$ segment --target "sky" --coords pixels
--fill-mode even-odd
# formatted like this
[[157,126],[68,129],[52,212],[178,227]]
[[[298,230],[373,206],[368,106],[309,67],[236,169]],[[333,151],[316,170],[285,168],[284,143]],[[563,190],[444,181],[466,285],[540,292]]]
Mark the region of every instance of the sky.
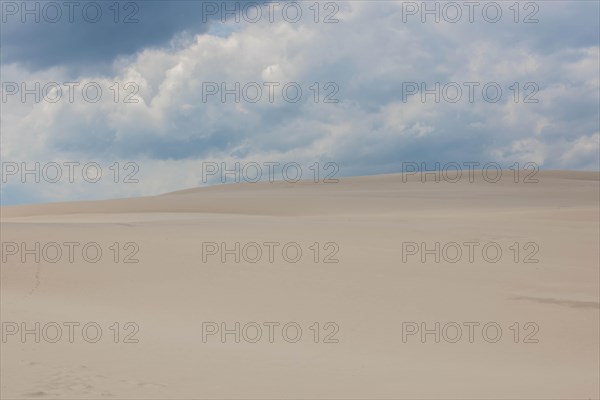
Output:
[[[542,169],[598,170],[600,166],[600,13],[598,1],[446,2],[368,1],[288,1],[268,2],[153,1],[1,2],[1,116],[2,205],[151,195],[223,182],[222,170],[249,167],[277,162],[272,176],[281,180],[283,165],[299,165],[303,179],[313,179],[315,162],[322,178],[329,167],[339,177],[401,172],[408,161],[431,169],[470,162],[495,163],[503,167],[533,165]],[[227,184],[235,181],[234,174],[225,175]]]

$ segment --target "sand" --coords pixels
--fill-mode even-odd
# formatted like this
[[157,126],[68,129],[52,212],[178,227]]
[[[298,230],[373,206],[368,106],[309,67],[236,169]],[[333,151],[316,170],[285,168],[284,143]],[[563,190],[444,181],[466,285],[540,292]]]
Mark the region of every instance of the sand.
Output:
[[[334,398],[437,399],[550,399],[599,398],[600,240],[600,179],[596,172],[541,171],[537,183],[515,183],[510,174],[495,184],[477,177],[474,182],[421,182],[418,176],[387,175],[341,179],[340,183],[287,182],[221,185],[143,198],[6,207],[1,208],[2,257],[1,274],[1,397],[5,398],[266,399]],[[96,248],[102,249],[102,257],[96,261]]]

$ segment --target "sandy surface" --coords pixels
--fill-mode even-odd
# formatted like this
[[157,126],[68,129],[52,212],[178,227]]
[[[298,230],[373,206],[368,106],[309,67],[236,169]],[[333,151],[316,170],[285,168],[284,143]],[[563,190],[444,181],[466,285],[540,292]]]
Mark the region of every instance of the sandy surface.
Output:
[[[2,208],[1,314],[3,338],[1,353],[1,398],[245,398],[373,398],[566,399],[599,397],[599,240],[599,173],[540,171],[537,183],[515,183],[510,174],[494,185],[476,177],[475,182],[421,182],[414,176],[404,183],[401,175],[347,178],[336,184],[270,183],[217,186],[143,198]],[[239,263],[228,253],[224,263],[215,245],[233,249],[240,242]],[[234,333],[208,335],[209,328],[224,328]],[[418,252],[422,244],[433,250],[438,242],[438,254]],[[464,243],[475,243],[472,263]],[[267,243],[276,242],[271,263]],[[102,257],[94,263],[94,248],[102,249]],[[239,343],[235,340],[235,322],[240,322]],[[293,263],[297,246],[303,251],[300,260]],[[102,329],[102,336],[93,344],[97,325]],[[74,241],[72,261],[66,244]],[[256,246],[264,251],[255,263]],[[41,325],[36,344],[35,322]],[[255,340],[257,324],[263,335]],[[63,335],[55,340],[58,324]],[[463,335],[455,340],[458,325]],[[296,327],[303,329],[296,342]],[[74,329],[70,344],[69,322]],[[432,331],[422,338],[422,328]],[[82,248],[91,249],[85,259]],[[464,252],[456,257],[456,245]],[[496,260],[498,246],[503,254]],[[24,328],[32,332],[21,337]]]

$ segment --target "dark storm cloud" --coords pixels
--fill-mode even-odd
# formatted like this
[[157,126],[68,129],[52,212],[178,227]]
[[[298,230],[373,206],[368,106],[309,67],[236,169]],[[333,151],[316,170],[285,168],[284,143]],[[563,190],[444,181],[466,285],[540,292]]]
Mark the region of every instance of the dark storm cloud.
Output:
[[162,1],[143,0],[139,1],[62,1],[1,1],[2,20],[1,41],[2,63],[20,63],[33,70],[39,70],[57,66],[66,66],[70,68],[96,68],[108,65],[118,56],[132,54],[145,48],[167,44],[177,33],[184,32],[194,34],[205,32],[212,20],[221,16],[219,12],[213,13],[215,3],[219,6],[218,12],[225,7],[233,10],[237,4],[241,9],[247,1],[214,2],[210,1],[180,1],[176,0]]

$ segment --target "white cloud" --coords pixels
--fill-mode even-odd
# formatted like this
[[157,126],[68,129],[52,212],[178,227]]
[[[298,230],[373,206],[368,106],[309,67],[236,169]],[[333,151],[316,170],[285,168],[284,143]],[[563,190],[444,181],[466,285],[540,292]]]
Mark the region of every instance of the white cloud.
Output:
[[[598,168],[598,132],[597,109],[599,101],[598,47],[539,49],[529,35],[519,39],[518,30],[497,36],[502,27],[485,24],[402,24],[401,5],[393,2],[343,2],[336,24],[316,24],[308,17],[293,25],[283,21],[235,25],[220,31],[228,34],[203,34],[193,38],[179,36],[169,48],[142,49],[138,54],[116,60],[113,76],[82,76],[79,82],[99,82],[105,90],[101,101],[92,105],[83,101],[33,104],[9,100],[3,107],[2,160],[86,160],[105,161],[129,160],[140,162],[140,185],[53,186],[44,190],[40,198],[48,200],[142,194],[156,194],[200,184],[200,162],[225,160],[314,162],[318,160],[335,161],[342,165],[341,174],[384,173],[407,158],[446,161],[471,161],[534,162],[549,168]],[[504,89],[502,102],[490,104],[477,97],[475,102],[422,102],[418,94],[402,102],[402,82],[497,82]],[[208,82],[268,82],[299,82],[304,90],[304,100],[294,105],[284,102],[279,89],[274,104],[267,102],[266,87],[262,101],[234,103],[231,96],[225,105],[214,95],[207,104],[202,101],[202,82]],[[73,79],[61,68],[32,72],[14,64],[3,66],[3,81],[65,82]],[[312,83],[337,82],[339,104],[312,103]],[[120,81],[120,99],[130,92],[122,86],[128,81],[138,84],[137,104],[114,103],[109,86]],[[525,82],[539,83],[538,104],[524,104]],[[562,6],[546,5],[545,16],[562,12]],[[547,32],[540,26],[527,27],[529,33],[544,36]],[[519,82],[519,103],[513,102],[513,82]],[[320,86],[321,96],[329,92]]]

